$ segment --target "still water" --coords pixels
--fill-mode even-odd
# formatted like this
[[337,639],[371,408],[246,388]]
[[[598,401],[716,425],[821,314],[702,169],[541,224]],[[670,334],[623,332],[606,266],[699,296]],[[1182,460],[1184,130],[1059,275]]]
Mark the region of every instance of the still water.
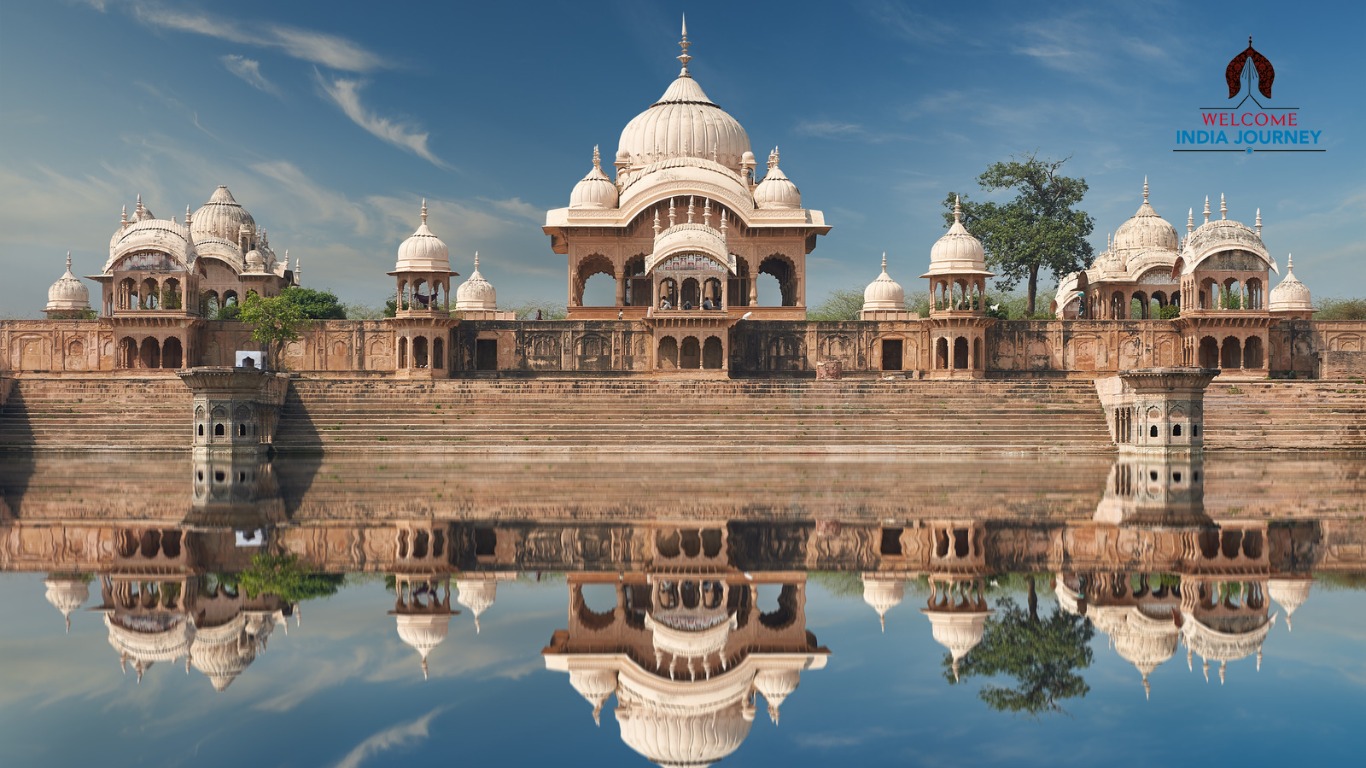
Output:
[[1366,744],[1361,718],[1366,690],[1366,455],[1215,453],[1203,459],[1003,456],[642,461],[529,455],[471,462],[438,457],[324,458],[223,462],[164,455],[6,456],[0,473],[0,737],[7,765],[702,765],[1095,765],[1297,765],[1307,760],[1353,764]]

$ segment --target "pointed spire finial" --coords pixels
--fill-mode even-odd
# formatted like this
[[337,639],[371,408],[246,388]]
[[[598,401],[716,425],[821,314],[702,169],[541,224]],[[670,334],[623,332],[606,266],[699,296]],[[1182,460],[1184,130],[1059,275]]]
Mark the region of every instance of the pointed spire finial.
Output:
[[599,146],[595,144],[593,150],[592,159],[593,165],[595,169],[601,170],[601,159]]
[[1208,194],[1205,199],[1205,203],[1203,212],[1205,223],[1208,223],[1210,219],[1211,213],[1210,202]]
[[883,250],[882,255],[881,265],[883,273],[886,273],[887,267],[887,254]]
[[71,272],[72,263],[71,252],[69,249],[66,254],[66,268],[67,272]]
[[125,227],[128,223],[127,208],[125,203],[122,207],[121,218],[121,222]]
[[1255,228],[1259,237],[1261,235],[1262,225],[1262,220],[1260,210],[1261,209],[1257,207],[1256,212]]
[[425,196],[422,201],[421,212],[420,214],[421,222],[424,226],[427,222],[428,212]]
[[959,195],[955,195],[955,201],[953,213],[956,223],[961,223],[962,217],[961,199]]
[[[479,268],[479,254],[477,250],[474,255],[474,270],[477,272]],[[477,616],[476,618],[476,624],[477,622]]]
[[1145,695],[1145,700],[1150,700],[1150,696],[1151,690],[1149,681],[1147,673],[1143,673],[1142,680],[1142,684],[1144,689]]
[[1194,229],[1193,216],[1193,208],[1189,208],[1188,210],[1187,231],[1189,235]]
[[687,37],[686,20],[685,13],[682,18],[682,36],[679,45],[682,52],[677,58],[681,62],[682,66],[680,73],[680,77],[689,76],[688,64],[692,58],[688,52],[690,45]]
[[[880,614],[879,617],[881,632],[885,635],[885,615]],[[885,272],[885,266],[884,269]]]
[[[186,227],[190,226],[192,222],[191,209],[189,205],[186,206],[185,218],[184,222]],[[264,228],[263,230],[263,239],[264,237]]]
[[1224,193],[1221,193],[1221,203],[1220,207],[1221,219],[1227,219],[1227,208]]
[[424,679],[424,681],[429,680],[429,671],[427,658],[424,656],[421,660],[421,668]]
[[1143,202],[1148,204],[1149,198],[1149,188],[1148,177],[1145,175],[1143,187]]
[[[1288,254],[1287,267],[1287,276],[1293,269],[1293,254]],[[70,264],[69,253],[68,255],[68,269]]]

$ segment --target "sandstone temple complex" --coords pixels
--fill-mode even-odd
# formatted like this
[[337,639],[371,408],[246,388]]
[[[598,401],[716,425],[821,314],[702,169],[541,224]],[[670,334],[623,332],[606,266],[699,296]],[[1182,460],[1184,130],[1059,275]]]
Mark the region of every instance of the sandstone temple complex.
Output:
[[[566,258],[567,319],[519,319],[498,306],[495,288],[479,271],[478,256],[463,283],[423,203],[414,234],[398,245],[390,282],[397,316],[379,321],[316,321],[284,348],[280,361],[302,393],[311,380],[358,381],[515,380],[576,377],[643,381],[820,378],[1085,383],[1137,369],[1176,367],[1218,369],[1221,383],[1244,379],[1260,387],[1272,380],[1359,380],[1366,372],[1366,323],[1314,321],[1309,289],[1265,247],[1260,210],[1250,226],[1229,217],[1229,200],[1188,212],[1184,236],[1158,213],[1145,178],[1136,213],[1121,224],[1091,267],[1062,279],[1052,321],[1002,321],[991,317],[984,297],[989,271],[982,244],[956,219],[936,241],[926,236],[924,262],[891,266],[884,255],[880,273],[867,285],[860,319],[843,322],[807,321],[807,259],[830,228],[822,212],[805,207],[799,187],[781,168],[778,148],[768,153],[762,169],[741,122],[712,101],[691,73],[685,28],[678,77],[624,128],[608,168],[596,147],[587,174],[569,189],[568,206],[547,211],[544,229],[553,252]],[[237,366],[241,351],[260,353],[245,324],[213,319],[219,309],[255,293],[267,297],[300,283],[300,264],[278,255],[255,218],[222,185],[182,220],[157,218],[142,200],[118,221],[104,266],[91,276],[97,295],[68,267],[50,290],[45,320],[0,321],[0,401],[25,380],[174,380],[176,370]],[[910,311],[894,272],[919,273],[931,298],[927,318]],[[614,286],[610,305],[589,306],[584,287],[596,275],[607,275]],[[759,304],[759,276],[770,275],[778,286],[777,302]]]

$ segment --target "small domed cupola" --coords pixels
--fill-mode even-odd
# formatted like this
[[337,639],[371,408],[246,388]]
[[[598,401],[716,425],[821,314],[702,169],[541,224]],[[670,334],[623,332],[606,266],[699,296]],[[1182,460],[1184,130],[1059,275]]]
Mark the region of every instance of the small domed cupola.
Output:
[[929,272],[922,277],[938,274],[949,274],[982,273],[986,272],[984,249],[980,241],[968,232],[962,222],[962,212],[961,203],[956,200],[954,210],[954,221],[947,232],[935,243],[931,250]]
[[399,246],[395,272],[414,271],[450,271],[448,246],[427,227],[427,207],[424,199],[421,210],[421,223],[415,232]]
[[887,272],[887,259],[885,251],[882,256],[882,270],[880,275],[865,288],[863,310],[888,310],[899,311],[904,309],[904,290],[901,285],[892,279]]
[[1149,202],[1149,185],[1145,176],[1143,188],[1143,201],[1138,211],[1115,231],[1112,248],[1115,252],[1127,254],[1148,250],[1157,250],[1176,252],[1180,246],[1175,228],[1168,222],[1160,217]]
[[754,189],[754,198],[756,206],[761,209],[797,209],[801,207],[801,195],[797,187],[782,171],[779,166],[779,152],[776,146],[768,157],[768,170],[763,181]]
[[85,313],[90,309],[89,290],[71,271],[72,262],[69,250],[66,257],[66,271],[49,289],[45,310],[50,320]]
[[616,186],[602,170],[600,152],[598,146],[593,146],[592,167],[587,175],[576,184],[571,194],[569,207],[573,209],[613,209],[618,206],[619,194]]
[[1273,313],[1312,313],[1314,309],[1309,289],[1294,276],[1293,269],[1293,255],[1288,258],[1286,276],[1269,294],[1269,310]]

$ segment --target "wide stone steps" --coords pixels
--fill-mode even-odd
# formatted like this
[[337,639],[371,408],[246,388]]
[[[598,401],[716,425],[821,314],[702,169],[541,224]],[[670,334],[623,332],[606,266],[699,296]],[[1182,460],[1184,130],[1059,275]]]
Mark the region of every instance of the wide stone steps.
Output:
[[0,450],[119,450],[184,451],[192,442],[192,393],[176,376],[82,378],[27,376],[15,381],[4,408],[0,410]]
[[1334,381],[1304,382],[1220,382],[1216,379],[1207,390],[1205,398],[1205,441],[1209,448],[1366,449],[1366,384]]
[[1069,448],[1106,450],[1110,443],[1094,388],[1088,382],[1057,385],[1005,382],[629,381],[444,381],[420,382],[326,381],[295,379],[277,431],[276,447],[281,450],[370,450],[378,448],[428,452],[451,451],[588,450],[659,453],[692,453],[721,450],[951,451],[990,448],[1041,450],[1057,446],[1061,428]]

